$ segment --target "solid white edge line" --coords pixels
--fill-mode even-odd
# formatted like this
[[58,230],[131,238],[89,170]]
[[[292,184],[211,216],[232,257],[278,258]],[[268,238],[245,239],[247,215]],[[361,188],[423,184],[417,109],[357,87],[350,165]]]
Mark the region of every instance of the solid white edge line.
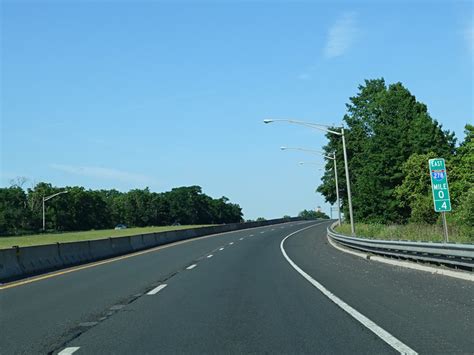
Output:
[[193,264],[191,265],[186,268],[187,270],[191,270],[197,266],[197,264]]
[[81,348],[79,347],[68,347],[62,350],[62,351],[57,354],[59,355],[67,355],[72,354]]
[[363,252],[350,250],[338,245],[329,237],[327,237],[329,243],[335,248],[345,253],[348,253],[365,259],[372,260],[383,263],[387,264],[431,273],[460,279],[468,281],[474,282],[474,274],[469,274],[462,272],[447,270],[425,265],[420,265],[409,261],[405,261],[386,258],[382,256],[369,255]]
[[379,326],[362,314],[350,306],[328,290],[299,267],[289,258],[284,248],[284,243],[288,238],[297,233],[321,224],[322,223],[303,228],[288,235],[281,241],[280,248],[283,255],[290,265],[301,275],[316,288],[333,302],[359,322],[379,337],[383,341],[402,354],[416,354],[418,353]]
[[166,287],[167,287],[167,284],[162,284],[158,286],[152,290],[147,293],[147,295],[154,295]]

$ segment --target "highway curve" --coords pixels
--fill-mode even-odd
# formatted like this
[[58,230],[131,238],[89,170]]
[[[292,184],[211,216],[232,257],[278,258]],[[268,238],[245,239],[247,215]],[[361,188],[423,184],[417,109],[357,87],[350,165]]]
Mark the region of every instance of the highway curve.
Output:
[[295,222],[232,232],[162,247],[145,253],[67,272],[61,271],[31,282],[0,286],[0,353],[124,354],[139,353],[286,353],[395,353],[399,352],[438,353],[474,353],[474,283],[366,260],[336,250],[327,243],[325,230],[330,221]]

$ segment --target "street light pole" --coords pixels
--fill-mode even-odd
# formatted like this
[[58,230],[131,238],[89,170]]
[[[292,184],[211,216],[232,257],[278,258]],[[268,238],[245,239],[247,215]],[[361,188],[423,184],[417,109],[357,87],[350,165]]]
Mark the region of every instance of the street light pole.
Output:
[[355,236],[355,227],[354,222],[352,205],[351,192],[350,180],[349,176],[348,161],[346,149],[345,139],[344,128],[341,128],[341,134],[343,146],[344,161],[345,165],[345,170],[347,187],[348,197],[349,211],[351,223],[351,232],[352,236]]
[[[335,180],[336,190],[337,205],[338,211],[338,217],[339,225],[341,225],[341,213],[340,204],[339,189],[338,185],[337,166],[335,152],[333,152],[334,171]],[[352,216],[351,219],[352,221]]]
[[45,202],[59,195],[64,194],[70,192],[66,190],[65,190],[46,197],[43,196],[42,203],[42,227],[43,233],[45,230]]
[[264,122],[266,124],[274,122],[285,122],[293,124],[300,125],[336,135],[341,136],[343,145],[346,181],[347,187],[349,211],[351,227],[351,234],[355,237],[355,228],[353,215],[352,200],[350,185],[349,171],[348,166],[348,161],[345,140],[344,128],[342,127],[340,132],[332,130],[331,126],[301,121],[290,119],[265,119]]
[[[341,217],[340,202],[339,191],[338,182],[337,169],[336,156],[334,151],[332,157],[326,155],[322,152],[314,150],[301,148],[293,148],[281,147],[286,149],[283,150],[289,149],[293,149],[300,150],[313,153],[317,153],[322,155],[327,158],[333,160],[334,164],[334,169],[333,167],[334,172],[336,191],[336,200],[338,212],[338,216],[339,226],[341,223]],[[304,162],[300,162],[300,164],[304,164]],[[332,214],[332,209],[331,212]]]

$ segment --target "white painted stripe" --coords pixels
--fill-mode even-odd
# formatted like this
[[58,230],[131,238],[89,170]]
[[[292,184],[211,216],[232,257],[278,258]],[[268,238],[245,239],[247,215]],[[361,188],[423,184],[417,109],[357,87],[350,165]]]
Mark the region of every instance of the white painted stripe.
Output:
[[220,251],[224,250],[224,247],[222,247],[219,249]]
[[393,348],[402,354],[417,354],[417,352],[409,347],[359,312],[350,306],[328,290],[299,267],[289,258],[284,248],[284,242],[290,237],[295,234],[315,226],[317,225],[312,225],[311,226],[303,228],[288,235],[281,241],[280,248],[283,255],[291,266],[309,282],[316,288],[333,302],[359,322],[375,334],[381,339]]
[[253,237],[255,235],[252,234],[250,235],[249,236],[249,237]]
[[235,242],[230,242],[229,245],[233,245],[234,243]]
[[271,231],[275,231],[275,229],[271,229]]
[[62,350],[62,351],[57,354],[59,355],[67,355],[72,354],[81,348],[79,347],[69,347]]
[[260,233],[260,234],[264,234],[266,232],[263,231],[261,232]]
[[239,240],[241,241],[245,238],[241,238]]
[[208,258],[212,258],[214,256],[211,254],[206,257]]
[[197,266],[198,265],[194,264],[192,265],[191,265],[186,268],[187,270],[191,270]]
[[155,288],[147,293],[147,295],[154,295],[166,287],[167,287],[167,284],[163,284],[161,285],[160,285]]

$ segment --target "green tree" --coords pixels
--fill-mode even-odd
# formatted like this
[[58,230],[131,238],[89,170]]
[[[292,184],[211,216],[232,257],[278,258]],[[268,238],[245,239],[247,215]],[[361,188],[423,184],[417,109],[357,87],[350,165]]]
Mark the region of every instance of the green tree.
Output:
[[459,225],[474,227],[474,175],[473,171],[474,165],[474,125],[468,124],[465,127],[465,139],[456,150],[456,154],[452,161],[452,168],[448,170],[448,178],[450,189],[453,208],[453,218]]
[[319,219],[329,219],[329,216],[328,216],[324,213],[320,211],[307,210],[305,209],[298,214],[298,217],[302,218],[306,220]]
[[[51,195],[58,192],[63,190],[55,187],[53,187],[51,183],[40,182],[33,187],[27,189],[27,193],[28,205],[30,210],[30,214],[29,229],[33,231],[40,231],[42,227],[42,203],[43,197]],[[52,222],[55,211],[54,205],[57,202],[53,199],[47,202],[45,211],[46,223],[46,229],[54,228]]]
[[[395,194],[395,188],[403,182],[402,164],[414,153],[425,154],[432,151],[441,156],[451,156],[454,150],[455,143],[454,134],[443,130],[441,126],[429,116],[426,105],[417,101],[415,97],[400,83],[392,84],[387,87],[383,78],[374,80],[366,80],[364,85],[359,86],[359,93],[351,98],[347,106],[347,113],[344,117],[347,127],[345,131],[351,181],[354,214],[356,221],[386,222],[404,222],[408,217],[405,210],[401,208]],[[336,201],[333,174],[330,170],[332,162],[327,161],[325,174],[317,191],[323,194],[328,202],[332,203]],[[338,161],[343,162],[341,138],[328,134],[329,143],[324,149],[329,155],[335,150]],[[347,212],[347,193],[345,184],[340,184],[340,196],[346,214]],[[341,181],[345,180],[342,164],[338,165],[338,175]]]
[[177,222],[184,224],[206,224],[242,222],[242,208],[237,204],[232,203],[225,197],[214,199],[203,193],[201,187],[197,186],[181,187],[162,193],[151,192],[148,188],[131,190],[125,193],[114,190],[87,190],[80,186],[64,187],[55,187],[50,184],[42,182],[27,190],[27,194],[18,186],[0,190],[0,234],[10,234],[22,231],[39,231],[42,226],[42,198],[67,189],[68,193],[49,200],[46,204],[46,230],[67,231],[110,228],[120,223],[124,223],[129,226],[136,226],[167,225]]
[[23,189],[17,186],[6,188],[0,188],[0,235],[7,234],[15,234],[20,231],[28,228],[29,211],[27,203],[27,195]]
[[432,198],[430,172],[428,164],[429,159],[437,158],[437,154],[431,152],[426,154],[412,154],[406,162],[402,166],[402,173],[404,177],[402,183],[395,188],[395,196],[400,208],[400,213],[411,222],[424,223],[435,223],[438,217],[437,213],[434,211]]

